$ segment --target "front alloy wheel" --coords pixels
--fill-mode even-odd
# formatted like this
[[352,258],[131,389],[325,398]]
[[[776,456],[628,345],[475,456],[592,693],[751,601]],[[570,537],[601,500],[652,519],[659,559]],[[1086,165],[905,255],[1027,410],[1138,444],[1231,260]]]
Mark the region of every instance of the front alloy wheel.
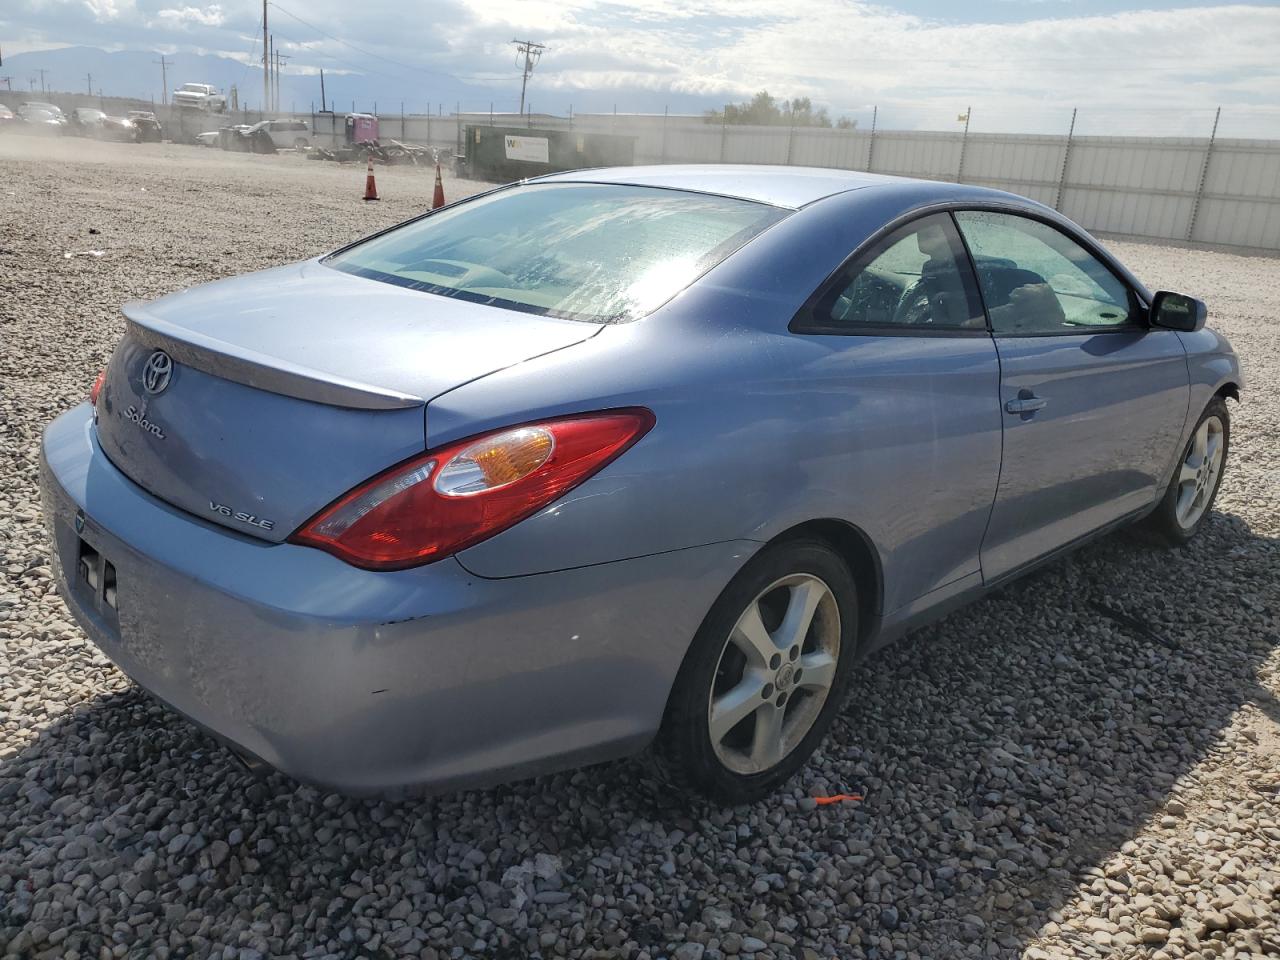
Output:
[[1177,546],[1189,541],[1204,523],[1213,504],[1222,481],[1230,446],[1230,419],[1226,404],[1222,396],[1216,396],[1207,405],[1197,422],[1181,458],[1177,460],[1164,494],[1154,510],[1137,526],[1137,532],[1144,538],[1166,546]]
[[1179,473],[1175,513],[1179,525],[1185,529],[1192,529],[1204,514],[1215,491],[1225,452],[1223,421],[1217,415],[1210,415],[1201,421],[1196,429]]

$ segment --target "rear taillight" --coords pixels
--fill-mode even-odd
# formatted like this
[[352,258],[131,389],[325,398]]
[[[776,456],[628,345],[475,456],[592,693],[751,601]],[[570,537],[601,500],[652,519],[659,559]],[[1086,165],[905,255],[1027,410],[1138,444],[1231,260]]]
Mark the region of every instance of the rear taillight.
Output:
[[91,404],[96,406],[106,375],[105,369],[98,373],[92,385],[89,395],[89,400]]
[[291,542],[321,548],[354,565],[378,570],[401,569],[441,559],[494,535],[538,511],[593,475],[629,448],[654,425],[653,413],[639,407],[558,418],[501,430],[464,440],[425,454],[374,477],[321,511],[290,537]]

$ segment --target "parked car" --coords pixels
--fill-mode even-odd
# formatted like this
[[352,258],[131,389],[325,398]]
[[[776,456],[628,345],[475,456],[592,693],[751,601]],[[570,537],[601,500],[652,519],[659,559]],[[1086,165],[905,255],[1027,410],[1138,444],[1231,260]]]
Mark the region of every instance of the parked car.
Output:
[[771,792],[806,761],[837,713],[855,663],[880,646],[1094,537],[1131,524],[1164,544],[1183,544],[1205,525],[1228,459],[1231,397],[1239,398],[1241,370],[1227,339],[1205,327],[1205,304],[1177,292],[1151,292],[1090,235],[1045,205],[991,189],[832,170],[747,166],[668,166],[577,171],[512,185],[440,209],[322,257],[126,306],[127,331],[89,397],[45,430],[41,479],[59,588],[83,629],[134,680],[256,762],[350,793],[492,781],[628,754],[651,743],[672,777],[724,802],[743,802]]
[[252,125],[238,124],[220,128],[218,142],[219,147],[224,150],[236,152],[249,152],[252,148],[252,141],[248,135]]
[[48,114],[61,124],[67,124],[67,118],[61,108],[51,103],[35,101],[30,101],[21,103],[17,113],[21,117],[26,114],[38,112]]
[[94,108],[78,107],[73,110],[69,120],[68,131],[78,136],[91,137],[98,137],[102,135],[102,123],[106,116],[104,112]]
[[40,106],[29,103],[20,104],[17,112],[20,128],[24,132],[42,135],[60,135],[65,132],[68,125],[65,117],[61,115],[60,111],[56,114]]
[[312,134],[308,125],[305,121],[293,119],[277,119],[266,122],[266,129],[274,144],[279,149],[286,149],[305,150],[310,146]]
[[3,104],[0,104],[0,130],[8,127],[17,122],[14,112]]
[[181,109],[199,110],[214,113],[224,112],[226,108],[226,97],[218,92],[213,85],[202,83],[185,83],[172,93],[172,101],[175,106]]
[[249,138],[255,150],[259,152],[270,152],[274,149],[306,149],[310,144],[311,133],[306,121],[277,119],[261,121],[250,126],[243,135]]
[[133,126],[137,142],[161,142],[163,133],[161,125],[152,111],[129,111],[127,115]]
[[138,132],[132,120],[127,117],[106,115],[103,119],[101,126],[101,135],[103,139],[125,142],[138,142]]
[[194,138],[197,144],[208,147],[218,147],[220,139],[220,132],[216,131],[209,131],[198,134]]

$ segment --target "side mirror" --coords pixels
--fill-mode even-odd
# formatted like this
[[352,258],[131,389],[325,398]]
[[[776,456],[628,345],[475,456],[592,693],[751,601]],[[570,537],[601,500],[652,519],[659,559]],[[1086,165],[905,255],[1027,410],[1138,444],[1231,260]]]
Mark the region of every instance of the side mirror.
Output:
[[1150,310],[1150,322],[1153,327],[1168,329],[1184,332],[1195,332],[1204,328],[1207,316],[1207,308],[1203,301],[1181,294],[1165,291],[1160,291],[1154,295]]

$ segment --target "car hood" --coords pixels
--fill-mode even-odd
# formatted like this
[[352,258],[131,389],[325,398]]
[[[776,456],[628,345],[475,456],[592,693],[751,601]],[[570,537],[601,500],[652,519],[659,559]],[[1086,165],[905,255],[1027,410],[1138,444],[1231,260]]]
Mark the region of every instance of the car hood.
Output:
[[454,387],[528,359],[584,341],[603,329],[599,324],[550,318],[450,298],[350,275],[312,260],[191,288],[147,304],[128,304],[124,310],[131,323],[147,331],[141,339],[173,349],[213,374],[303,399],[329,402],[324,386],[347,387],[348,399],[360,390],[405,401],[381,406],[422,404]]

